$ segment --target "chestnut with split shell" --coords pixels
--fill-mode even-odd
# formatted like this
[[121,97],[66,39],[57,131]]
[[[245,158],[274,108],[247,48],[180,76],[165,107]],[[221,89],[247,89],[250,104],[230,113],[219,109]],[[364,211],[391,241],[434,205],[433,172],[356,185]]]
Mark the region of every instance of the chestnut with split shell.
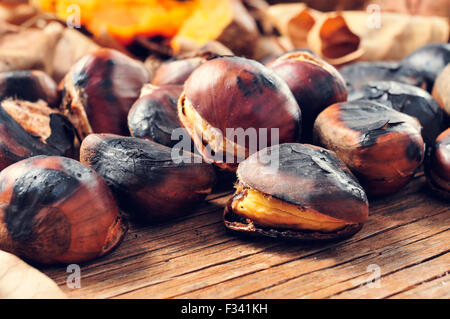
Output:
[[211,192],[215,182],[215,174],[214,167],[210,164],[203,162],[201,157],[188,152],[169,148],[151,141],[132,137],[124,137],[108,134],[91,134],[81,144],[80,158],[81,162],[93,168],[99,175],[103,177],[114,193],[122,209],[127,212],[135,219],[148,222],[167,221],[185,215]]
[[10,252],[18,256],[34,262],[46,264],[65,263],[77,263],[87,261],[105,255],[119,244],[127,230],[127,225],[121,216],[117,205],[106,183],[91,169],[74,160],[62,157],[37,156],[14,164],[3,170],[0,174],[0,249]]
[[[278,238],[312,241],[337,239],[349,237],[361,229],[368,217],[369,211],[368,201],[365,192],[356,179],[342,161],[332,152],[319,147],[305,144],[288,143],[274,146],[254,154],[241,163],[237,171],[238,181],[236,193],[230,200],[225,208],[224,217],[225,225],[229,230],[248,235],[260,235]],[[262,159],[261,152],[278,153],[278,165],[276,166]]]
[[444,199],[450,200],[450,128],[441,133],[436,140],[432,148],[428,150],[427,157],[425,163],[425,171],[430,188]]
[[359,100],[368,100],[380,103],[401,112],[417,118],[422,126],[422,135],[426,143],[431,145],[435,140],[437,136],[445,127],[445,114],[436,101],[428,92],[420,88],[410,85],[392,81],[373,81],[350,93],[348,101]]
[[75,130],[72,124],[56,109],[50,108],[45,102],[41,100],[34,102],[7,99],[0,102],[0,170],[1,170],[14,163],[27,158],[38,155],[52,155],[72,157],[76,155],[75,138]]
[[128,135],[127,123],[127,115],[133,103],[138,99],[142,86],[149,81],[149,74],[144,64],[112,49],[99,49],[80,59],[65,77],[63,81],[62,99],[61,110],[75,126],[81,139],[92,133],[111,133]]
[[334,151],[337,155],[353,172],[367,192],[372,195],[378,195],[389,194],[397,191],[409,182],[424,159],[425,146],[421,134],[421,126],[417,119],[403,113],[394,110],[376,102],[358,100],[354,101],[334,104],[323,111],[317,118],[314,128],[314,135],[315,143]]
[[286,81],[302,111],[302,140],[308,142],[312,142],[312,133],[314,122],[319,113],[327,107],[335,103],[342,102],[347,100],[347,91],[345,81],[336,69],[325,61],[318,57],[307,52],[298,51],[285,54],[267,65]]
[[50,107],[55,108],[59,106],[60,98],[57,85],[52,78],[42,71],[35,70],[33,71],[18,71],[4,72],[0,73],[0,100],[8,99],[23,100],[33,102],[40,100],[47,102]]
[[[220,57],[208,61],[195,70],[185,83],[184,90],[178,102],[178,113],[180,120],[191,136],[197,148],[201,153],[206,161],[214,163],[222,169],[229,171],[235,171],[239,162],[258,150],[274,144],[298,141],[301,133],[301,111],[287,84],[273,71],[258,62],[238,57]],[[277,134],[278,139],[273,139],[274,130]],[[249,143],[249,139],[253,132],[253,140]]]

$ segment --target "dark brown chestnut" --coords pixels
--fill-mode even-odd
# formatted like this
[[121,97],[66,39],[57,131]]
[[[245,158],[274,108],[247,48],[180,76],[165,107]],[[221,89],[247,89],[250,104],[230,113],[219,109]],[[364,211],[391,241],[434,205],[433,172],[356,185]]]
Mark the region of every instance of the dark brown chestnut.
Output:
[[32,102],[8,99],[0,102],[0,170],[1,170],[14,163],[26,158],[38,155],[56,155],[72,157],[76,155],[76,149],[74,143],[75,130],[73,126],[66,117],[59,113],[57,109],[50,108],[44,101]]
[[444,129],[445,123],[445,115],[439,105],[431,95],[426,91],[420,88],[410,85],[392,81],[373,81],[363,86],[359,89],[351,92],[348,98],[349,101],[358,100],[362,99],[377,102],[418,119],[423,128],[422,135],[426,143],[431,145],[435,140],[438,134]]
[[334,104],[323,111],[318,117],[315,123],[314,130],[315,143],[334,151],[337,155],[354,173],[368,193],[375,195],[381,195],[395,192],[408,183],[423,160],[425,149],[424,142],[421,136],[421,126],[417,119],[375,102],[360,100]]
[[[274,146],[251,156],[239,165],[237,172],[238,179],[237,190],[226,206],[224,214],[225,225],[228,229],[246,234],[302,240],[326,240],[349,237],[361,229],[363,224],[368,219],[369,207],[367,197],[364,191],[350,171],[340,159],[332,152],[319,147],[303,144],[288,143]],[[269,161],[263,160],[263,156],[274,156],[273,160],[278,161],[275,165]],[[262,156],[261,152],[268,152]]]
[[60,98],[57,85],[52,78],[42,71],[36,70],[34,71],[20,71],[4,72],[0,73],[0,100],[8,99],[9,98],[34,102],[41,100],[47,102],[50,107],[58,107],[60,102]]
[[441,133],[436,140],[434,145],[429,150],[425,164],[425,171],[430,188],[443,198],[450,201],[450,128]]
[[132,59],[117,51],[110,49],[98,49],[79,60],[65,77],[63,81],[62,103],[61,108],[77,129],[81,139],[94,132],[103,133],[128,134],[127,117],[129,110],[134,102],[138,99],[142,86],[149,81],[149,74],[143,63]]
[[182,127],[177,114],[177,101],[183,90],[183,86],[159,86],[146,86],[143,90],[143,94],[133,105],[128,115],[128,125],[131,135],[135,137],[148,139],[163,145],[171,147],[178,143],[178,139],[172,139],[172,133],[174,130]]
[[193,57],[184,59],[167,61],[161,64],[157,70],[152,80],[152,84],[157,86],[168,85],[183,85],[192,72],[199,66],[205,62],[205,59],[201,57]]
[[410,66],[398,62],[380,61],[375,62],[357,62],[340,68],[339,71],[347,83],[348,92],[359,89],[370,81],[394,81],[412,85],[425,89],[426,89],[427,84],[423,73]]
[[302,111],[302,141],[312,142],[312,134],[314,122],[319,113],[327,107],[335,103],[342,102],[347,100],[347,93],[346,84],[343,78],[335,68],[322,59],[310,53],[297,51],[283,55],[268,65],[272,69],[282,78],[286,81]]
[[106,183],[91,169],[74,160],[62,157],[56,157],[36,156],[11,165],[0,173],[0,249],[7,251],[31,261],[45,264],[64,263],[77,263],[87,261],[104,255],[116,247],[121,241],[127,230],[127,225],[121,216],[117,205]]
[[172,149],[148,140],[131,137],[124,137],[108,134],[91,134],[83,141],[80,153],[81,162],[93,168],[98,174],[104,178],[116,196],[122,209],[138,220],[154,222],[172,219],[186,214],[210,192],[215,182],[215,174],[213,166],[202,161],[202,157],[190,153]]
[[450,61],[450,43],[433,43],[424,46],[415,51],[402,60],[402,64],[404,64],[417,70],[418,71],[423,73],[427,84],[427,90],[431,92],[435,81],[438,76]]
[[432,93],[433,96],[440,105],[442,110],[446,113],[448,119],[450,119],[450,63],[444,69],[438,77],[435,82]]
[[[238,57],[220,57],[208,61],[195,70],[185,83],[184,90],[178,102],[178,112],[181,122],[189,132],[197,148],[202,154],[206,161],[213,162],[221,168],[230,171],[236,171],[239,162],[258,150],[274,144],[299,141],[301,131],[301,111],[294,97],[287,84],[273,71],[258,62]],[[273,138],[275,132],[278,138]]]

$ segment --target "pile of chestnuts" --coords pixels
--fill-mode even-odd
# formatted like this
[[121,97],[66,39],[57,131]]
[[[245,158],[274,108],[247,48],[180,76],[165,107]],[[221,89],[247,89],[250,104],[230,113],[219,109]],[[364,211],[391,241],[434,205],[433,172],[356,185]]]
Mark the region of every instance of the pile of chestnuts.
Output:
[[351,236],[360,230],[369,217],[369,199],[375,196],[385,196],[401,190],[423,167],[431,191],[448,201],[450,192],[450,88],[449,44],[434,44],[423,47],[401,61],[375,62],[360,62],[337,69],[309,51],[294,51],[272,59],[265,65],[250,59],[234,56],[226,49],[172,59],[161,64],[152,77],[144,64],[112,49],[97,49],[75,63],[59,85],[41,71],[0,72],[0,248],[32,262],[45,264],[83,262],[105,255],[118,246],[126,234],[129,222],[149,224],[172,221],[189,213],[203,201],[226,176],[235,178],[235,192],[224,209],[223,224],[230,233],[307,241],[337,240]]

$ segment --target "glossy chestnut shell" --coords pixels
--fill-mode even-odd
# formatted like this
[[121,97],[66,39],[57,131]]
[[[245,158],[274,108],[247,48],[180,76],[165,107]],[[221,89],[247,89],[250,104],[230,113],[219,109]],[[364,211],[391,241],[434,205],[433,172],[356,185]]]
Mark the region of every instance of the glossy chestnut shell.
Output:
[[186,214],[210,193],[215,181],[215,173],[212,165],[202,162],[202,158],[189,152],[177,152],[176,158],[171,148],[147,140],[130,137],[124,137],[108,134],[92,134],[83,141],[80,153],[81,162],[93,168],[98,174],[104,178],[116,196],[122,209],[138,220],[154,222],[172,219]]
[[411,85],[426,89],[427,84],[423,73],[408,65],[403,64],[399,62],[378,61],[376,62],[357,62],[341,68],[338,70],[347,83],[348,92],[359,89],[370,81],[394,81]]
[[133,105],[128,115],[128,126],[132,136],[140,138],[145,138],[166,146],[171,147],[178,143],[178,139],[172,139],[172,132],[176,129],[180,129],[182,125],[178,117],[177,110],[177,101],[183,90],[183,86],[174,86],[146,86],[144,95],[139,98]]
[[149,74],[143,63],[132,59],[117,51],[110,49],[98,49],[79,60],[65,77],[63,81],[62,101],[61,108],[77,129],[81,139],[93,132],[102,133],[128,134],[127,121],[127,115],[132,105],[140,95],[141,87],[149,81]]
[[193,57],[184,59],[167,61],[161,64],[157,70],[152,80],[152,84],[157,86],[170,85],[183,85],[192,72],[199,66],[205,62],[205,59],[201,57]]
[[323,111],[317,118],[314,128],[314,137],[316,143],[334,151],[341,160],[351,169],[367,192],[373,195],[380,195],[392,193],[398,190],[408,183],[423,160],[425,149],[424,141],[421,136],[421,126],[417,119],[394,110],[378,103],[364,100],[334,104]]
[[283,55],[267,65],[286,81],[302,111],[302,140],[312,142],[312,133],[314,122],[319,113],[327,107],[335,103],[342,102],[347,100],[347,91],[345,81],[336,69],[325,61],[318,57],[307,52],[301,52],[297,51]]
[[348,101],[359,100],[368,100],[380,103],[393,109],[417,118],[422,126],[422,135],[426,143],[431,145],[435,140],[438,134],[444,129],[445,123],[445,115],[439,105],[428,92],[420,88],[410,85],[392,81],[373,81],[350,93]]
[[0,100],[8,99],[9,98],[34,102],[41,100],[47,102],[50,107],[58,107],[60,100],[57,85],[52,78],[42,71],[36,70],[32,71],[20,71],[4,72],[0,73]]
[[425,171],[430,188],[443,198],[450,201],[450,128],[441,133],[436,140],[434,146],[429,150],[425,164]]
[[276,167],[266,161],[259,158],[261,152],[254,154],[240,164],[237,173],[238,179],[237,192],[229,201],[224,213],[225,226],[230,230],[252,235],[263,235],[271,237],[301,240],[327,240],[348,237],[359,231],[368,217],[368,201],[364,191],[345,164],[332,152],[319,147],[303,144],[289,143],[273,146],[266,151],[269,153],[278,152],[278,162]]
[[127,230],[127,225],[122,218],[117,205],[107,185],[94,171],[74,160],[62,157],[56,157],[36,156],[11,165],[0,173],[0,249],[10,252],[31,261],[45,264],[64,263],[77,263],[87,261],[104,255],[116,247],[121,241]]
[[440,105],[442,110],[446,113],[449,124],[450,122],[450,65],[449,63],[438,77],[435,82],[432,93],[433,96]]
[[76,149],[74,143],[75,130],[73,126],[67,118],[54,109],[49,108],[47,104],[43,101],[33,102],[7,99],[0,102],[0,170],[5,168],[14,163],[26,158],[38,155],[51,155],[66,156],[71,157],[76,155]]
[[[191,136],[197,148],[208,162],[213,162],[221,168],[230,171],[235,171],[239,162],[252,153],[250,149],[258,150],[274,144],[298,141],[301,133],[301,111],[287,84],[273,71],[258,62],[238,57],[223,57],[210,60],[195,70],[185,83],[184,90],[178,102],[178,112],[180,120]],[[262,142],[261,134],[257,138],[256,146],[248,144],[245,134],[249,130],[253,130],[257,136],[262,130],[267,130],[262,133],[266,143]],[[278,141],[272,141],[272,133],[278,129]],[[231,137],[226,133],[235,129],[236,135]],[[236,131],[241,128],[241,132]]]
[[438,76],[450,61],[450,43],[433,43],[424,46],[415,51],[408,56],[402,60],[402,64],[404,64],[413,68],[420,72],[422,72],[427,83],[427,90],[431,92],[435,81]]

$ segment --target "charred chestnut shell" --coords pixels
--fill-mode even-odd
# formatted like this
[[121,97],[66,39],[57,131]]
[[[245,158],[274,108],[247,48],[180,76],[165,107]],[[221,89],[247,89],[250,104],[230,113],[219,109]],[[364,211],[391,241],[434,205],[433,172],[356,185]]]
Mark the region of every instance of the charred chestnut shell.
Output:
[[[364,191],[345,164],[338,159],[334,153],[319,147],[305,144],[291,144],[277,145],[253,155],[239,165],[237,172],[238,181],[236,194],[230,199],[224,213],[225,224],[228,229],[246,234],[302,240],[327,240],[348,237],[359,231],[368,217],[368,201]],[[260,160],[260,153],[266,151],[272,155],[275,151],[279,160],[277,167],[265,160]]]
[[381,62],[359,62],[340,68],[339,71],[345,80],[346,81],[349,92],[359,89],[366,84],[372,81],[394,81],[411,85],[426,89],[427,84],[423,73],[408,65],[402,64],[399,62],[391,62],[383,61]]
[[191,208],[203,199],[210,193],[215,181],[215,173],[212,165],[202,162],[201,157],[190,153],[178,151],[175,159],[171,148],[147,140],[130,137],[124,137],[108,134],[92,134],[83,141],[80,154],[81,162],[91,167],[104,178],[118,199],[121,208],[137,219],[144,220],[152,222],[166,220],[184,215],[189,212]]
[[435,82],[432,93],[433,96],[440,105],[442,110],[445,112],[450,123],[450,65],[449,63],[438,77]]
[[347,93],[346,84],[343,78],[335,68],[320,58],[306,52],[294,52],[283,55],[268,65],[273,70],[282,78],[286,81],[302,111],[302,141],[312,141],[312,133],[314,121],[320,112],[327,107],[335,103],[342,102],[347,100]]
[[[208,162],[213,162],[224,170],[235,171],[239,161],[248,156],[250,147],[244,134],[248,129],[255,131],[256,135],[263,129],[266,144],[262,142],[261,135],[257,136],[254,151],[276,143],[272,139],[273,129],[278,130],[279,143],[291,142],[296,141],[300,138],[301,128],[301,111],[287,84],[273,71],[258,62],[238,57],[223,57],[210,60],[195,70],[185,83],[184,90],[178,102],[178,112],[180,120],[191,136],[197,148]],[[234,137],[227,136],[230,130],[236,130]]]
[[440,134],[432,148],[429,151],[425,165],[425,170],[428,183],[432,190],[445,199],[450,200],[450,128]]
[[350,93],[348,100],[368,100],[380,103],[396,110],[414,117],[418,119],[423,128],[422,135],[427,144],[432,144],[435,140],[438,134],[444,129],[445,123],[445,115],[439,105],[427,91],[410,85],[392,81],[376,81],[370,82],[359,89]]
[[45,101],[32,102],[16,100],[4,100],[0,102],[0,170],[1,170],[14,163],[26,158],[38,155],[74,156],[76,152],[74,142],[75,130],[72,124],[61,114],[57,110],[49,108]]
[[354,173],[368,193],[375,195],[389,194],[398,190],[409,182],[416,170],[422,164],[425,149],[424,142],[421,136],[421,126],[417,119],[399,112],[375,102],[360,100],[335,104],[329,107],[318,116],[314,128],[314,137],[316,143],[334,151],[337,155]]
[[427,89],[431,92],[435,81],[438,76],[450,61],[450,43],[433,43],[424,46],[415,51],[408,56],[402,60],[402,64],[404,64],[415,69],[420,72],[422,72],[427,83]]
[[81,139],[93,132],[102,133],[128,134],[127,117],[129,110],[140,94],[141,87],[149,81],[149,74],[143,63],[132,59],[117,51],[109,49],[99,49],[85,56],[76,63],[65,77],[63,83],[62,103],[61,107],[64,113],[71,121],[77,129]]
[[146,93],[137,100],[132,107],[128,115],[128,126],[132,136],[140,138],[145,138],[166,146],[173,147],[179,140],[172,140],[172,131],[182,127],[177,112],[177,102],[180,95],[183,90],[183,86],[152,86],[151,88],[146,87],[145,91]]
[[38,156],[17,163],[7,168],[0,173],[0,249],[7,251],[34,262],[49,264],[58,263],[74,263],[83,262],[103,255],[109,252],[119,244],[127,230],[126,222],[120,216],[118,207],[107,185],[94,171],[71,159],[60,157],[52,157]]
[[4,72],[0,73],[0,100],[9,99],[25,100],[27,101],[36,102],[40,100],[47,102],[50,107],[58,107],[60,100],[57,85],[50,76],[41,71],[36,70],[34,71],[20,71]]

